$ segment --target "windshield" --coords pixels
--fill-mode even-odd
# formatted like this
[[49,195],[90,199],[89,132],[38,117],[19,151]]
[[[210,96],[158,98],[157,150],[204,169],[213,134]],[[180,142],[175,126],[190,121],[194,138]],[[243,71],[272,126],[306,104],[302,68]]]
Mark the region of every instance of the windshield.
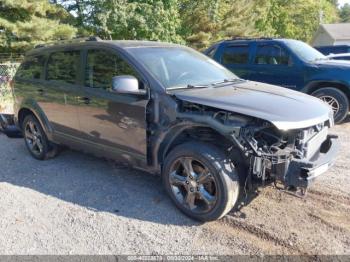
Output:
[[236,75],[206,56],[192,49],[183,47],[147,47],[143,48],[130,48],[129,51],[139,61],[152,73],[154,77],[164,85],[166,89],[170,89],[183,88],[197,86],[204,86],[219,82],[226,80],[238,79]]
[[286,41],[286,44],[292,51],[294,53],[301,59],[307,62],[314,62],[314,61],[327,59],[323,54],[309,45],[303,42],[295,40],[290,40]]

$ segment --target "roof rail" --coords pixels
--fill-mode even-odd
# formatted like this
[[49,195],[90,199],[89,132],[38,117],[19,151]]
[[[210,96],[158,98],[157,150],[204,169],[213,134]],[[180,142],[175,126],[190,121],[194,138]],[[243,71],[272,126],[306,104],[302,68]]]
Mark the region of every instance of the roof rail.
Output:
[[100,40],[102,39],[97,36],[91,36],[87,37],[79,37],[66,40],[63,40],[52,42],[41,44],[39,44],[34,47],[35,49],[50,46],[60,44],[78,43],[82,42],[93,41],[102,41]]
[[229,40],[272,40],[276,38],[268,37],[234,37]]

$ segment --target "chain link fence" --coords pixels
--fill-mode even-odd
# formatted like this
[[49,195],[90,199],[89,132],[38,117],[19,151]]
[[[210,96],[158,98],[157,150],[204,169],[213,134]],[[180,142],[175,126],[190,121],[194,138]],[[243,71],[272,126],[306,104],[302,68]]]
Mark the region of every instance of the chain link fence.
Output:
[[5,114],[11,114],[13,111],[13,99],[11,87],[12,80],[19,66],[19,62],[8,62],[4,63],[1,63],[0,66],[0,113]]
[[21,63],[24,58],[24,54],[18,53],[0,53],[0,64],[7,63]]

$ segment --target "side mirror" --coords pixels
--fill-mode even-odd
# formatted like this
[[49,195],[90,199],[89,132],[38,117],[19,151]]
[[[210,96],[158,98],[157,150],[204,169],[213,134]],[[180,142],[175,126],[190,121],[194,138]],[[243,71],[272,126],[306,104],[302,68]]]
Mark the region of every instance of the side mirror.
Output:
[[145,93],[144,90],[140,90],[139,87],[139,83],[137,79],[133,76],[128,75],[125,75],[121,76],[116,76],[112,78],[112,89],[114,92],[121,93],[132,93],[136,94]]

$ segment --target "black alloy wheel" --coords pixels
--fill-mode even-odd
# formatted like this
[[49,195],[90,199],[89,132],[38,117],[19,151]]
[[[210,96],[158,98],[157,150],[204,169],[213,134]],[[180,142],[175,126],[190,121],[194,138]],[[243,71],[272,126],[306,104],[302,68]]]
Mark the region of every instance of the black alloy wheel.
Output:
[[221,218],[231,210],[237,201],[239,193],[239,181],[238,172],[226,155],[222,150],[212,145],[201,142],[192,141],[177,146],[169,152],[165,160],[162,171],[162,175],[164,186],[168,194],[176,206],[185,214],[194,219],[204,221],[211,221]]
[[199,214],[207,212],[213,209],[217,201],[217,183],[206,166],[205,165],[192,157],[181,157],[172,164],[169,180],[171,186],[172,192],[179,203],[181,203],[192,212]]

